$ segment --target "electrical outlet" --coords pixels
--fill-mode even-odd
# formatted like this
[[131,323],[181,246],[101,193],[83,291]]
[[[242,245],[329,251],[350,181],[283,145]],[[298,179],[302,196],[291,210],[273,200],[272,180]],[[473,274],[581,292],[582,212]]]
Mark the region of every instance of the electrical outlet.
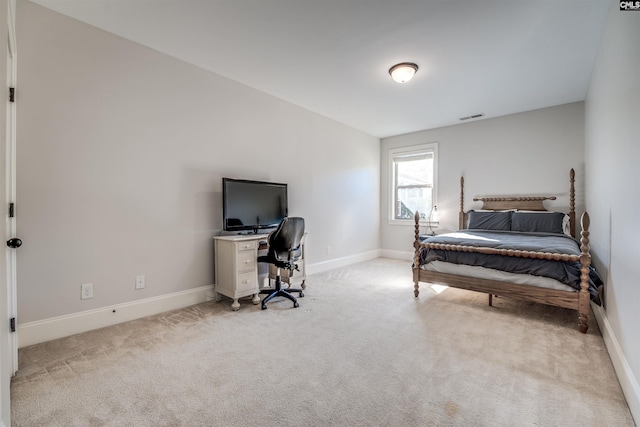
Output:
[[135,289],[144,289],[145,287],[145,276],[143,275],[137,275],[136,278],[135,285]]
[[82,300],[86,299],[90,299],[94,297],[94,293],[93,284],[91,283],[81,284],[81,298]]

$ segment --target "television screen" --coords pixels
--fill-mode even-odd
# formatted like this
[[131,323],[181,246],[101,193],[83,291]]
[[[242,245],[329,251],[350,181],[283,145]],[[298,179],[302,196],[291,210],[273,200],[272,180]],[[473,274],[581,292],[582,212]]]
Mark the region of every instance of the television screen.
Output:
[[287,216],[288,205],[287,196],[287,184],[223,178],[223,226],[225,231],[234,231],[251,230],[256,233],[259,229],[275,227]]

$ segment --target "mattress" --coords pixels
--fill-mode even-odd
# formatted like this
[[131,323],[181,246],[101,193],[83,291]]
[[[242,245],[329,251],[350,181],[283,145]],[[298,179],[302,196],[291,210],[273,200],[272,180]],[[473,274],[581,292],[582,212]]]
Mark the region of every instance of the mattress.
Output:
[[436,272],[485,279],[500,281],[551,289],[573,292],[578,292],[573,287],[566,285],[557,280],[551,278],[526,274],[512,273],[479,266],[472,266],[448,263],[443,261],[432,261],[427,264],[421,265],[421,269]]

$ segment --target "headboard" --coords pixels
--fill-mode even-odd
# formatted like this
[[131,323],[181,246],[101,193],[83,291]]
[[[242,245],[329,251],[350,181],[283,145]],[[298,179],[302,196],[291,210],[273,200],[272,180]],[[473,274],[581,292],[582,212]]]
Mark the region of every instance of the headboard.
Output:
[[[483,201],[482,210],[507,210],[514,209],[521,210],[544,211],[548,210],[543,205],[544,200],[556,200],[555,196],[512,196],[508,197],[481,197],[473,198],[473,201]],[[568,214],[570,223],[570,232],[573,237],[576,237],[575,226],[575,172],[573,168],[570,171],[570,210]],[[459,228],[462,229],[466,228],[468,217],[467,213],[464,209],[464,177],[460,178],[460,199]]]

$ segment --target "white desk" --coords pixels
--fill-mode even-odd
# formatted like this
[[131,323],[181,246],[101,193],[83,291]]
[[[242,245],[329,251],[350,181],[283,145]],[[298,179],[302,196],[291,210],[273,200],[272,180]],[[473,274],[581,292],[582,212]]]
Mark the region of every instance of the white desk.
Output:
[[218,293],[234,299],[231,307],[235,312],[240,306],[238,299],[244,297],[253,295],[252,303],[256,304],[260,303],[257,259],[260,240],[266,240],[267,234],[252,234],[250,235],[241,235],[219,236],[214,237],[215,247],[215,286],[214,290],[217,301],[221,300]]
[[[256,304],[260,303],[259,293],[261,288],[260,281],[268,276],[270,280],[275,279],[276,267],[270,264],[267,272],[261,276],[258,270],[257,258],[259,249],[267,249],[267,245],[260,246],[260,241],[266,241],[269,234],[251,234],[247,235],[238,235],[218,236],[214,237],[215,247],[215,285],[214,292],[216,301],[220,301],[219,293],[235,300],[230,307],[235,311],[240,308],[239,299],[253,294],[252,303]],[[302,257],[296,262],[300,270],[295,270],[291,273],[287,270],[281,270],[282,281],[290,286],[295,282],[301,282],[301,288],[305,288],[306,275],[304,249],[304,237],[301,243]]]

